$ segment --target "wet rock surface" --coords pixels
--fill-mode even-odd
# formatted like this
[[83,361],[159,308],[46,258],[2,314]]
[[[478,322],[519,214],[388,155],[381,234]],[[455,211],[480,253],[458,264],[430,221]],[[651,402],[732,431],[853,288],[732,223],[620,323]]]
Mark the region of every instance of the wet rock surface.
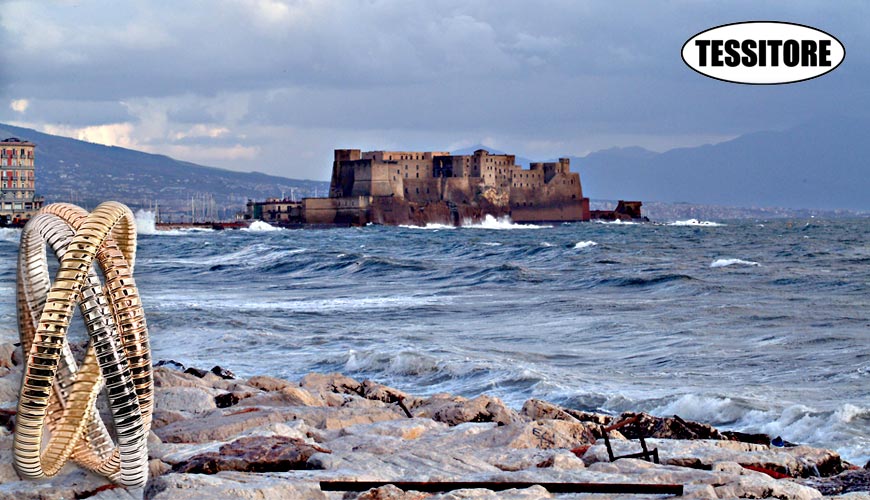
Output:
[[[308,374],[299,383],[264,375],[238,380],[226,369],[204,370],[168,362],[155,369],[155,410],[149,443],[151,480],[145,491],[129,492],[70,464],[57,477],[41,482],[19,481],[12,465],[12,427],[21,367],[13,362],[13,346],[0,350],[0,423],[0,499],[96,498],[101,500],[222,498],[243,499],[415,499],[662,498],[655,495],[588,495],[552,494],[539,486],[498,492],[482,488],[436,493],[407,492],[390,485],[359,492],[322,492],[320,480],[542,482],[604,482],[683,485],[685,498],[756,498],[813,499],[825,494],[856,498],[870,490],[869,471],[849,469],[834,451],[801,446],[771,447],[769,436],[722,432],[710,426],[673,416],[661,417],[629,412],[618,416],[579,411],[532,398],[518,411],[487,395],[469,399],[448,394],[420,398],[371,380],[359,381],[341,374]],[[657,448],[661,464],[633,458],[610,461],[602,435],[606,431],[615,455],[638,453],[642,435],[650,449]]]

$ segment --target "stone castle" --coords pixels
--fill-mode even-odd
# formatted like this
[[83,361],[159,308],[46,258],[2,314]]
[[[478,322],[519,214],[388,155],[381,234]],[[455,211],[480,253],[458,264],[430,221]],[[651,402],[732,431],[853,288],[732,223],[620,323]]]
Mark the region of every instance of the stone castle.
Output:
[[571,172],[569,159],[562,158],[555,162],[531,164],[529,170],[516,165],[515,155],[491,154],[482,148],[469,155],[452,155],[448,152],[364,151],[353,149],[335,149],[329,198],[306,198],[300,202],[285,200],[270,200],[248,204],[247,218],[283,223],[362,225],[370,223],[389,225],[439,223],[456,225],[482,220],[487,214],[496,217],[509,216],[514,222],[564,222],[590,220],[589,199],[583,196],[579,174]]

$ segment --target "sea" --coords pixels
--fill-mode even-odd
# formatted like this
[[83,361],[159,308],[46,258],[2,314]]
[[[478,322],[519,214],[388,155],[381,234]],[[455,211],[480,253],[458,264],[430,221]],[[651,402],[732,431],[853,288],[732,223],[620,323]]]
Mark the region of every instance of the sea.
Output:
[[[154,358],[207,369],[217,364],[243,377],[262,373],[296,380],[310,372],[340,372],[359,379],[369,378],[419,396],[445,392],[471,397],[484,393],[498,396],[518,410],[528,398],[540,398],[573,408],[617,414],[629,410],[702,421],[724,429],[766,433],[793,442],[834,449],[854,464],[865,465],[870,453],[870,219],[804,219],[531,225],[490,218],[477,225],[409,227],[374,226],[309,230],[277,229],[259,221],[247,230],[203,231],[154,231],[153,216],[140,211],[136,279],[146,311]],[[8,263],[0,272],[0,341],[16,341],[15,263],[20,230],[1,229],[0,257]],[[74,339],[86,336],[80,325],[71,332]]]

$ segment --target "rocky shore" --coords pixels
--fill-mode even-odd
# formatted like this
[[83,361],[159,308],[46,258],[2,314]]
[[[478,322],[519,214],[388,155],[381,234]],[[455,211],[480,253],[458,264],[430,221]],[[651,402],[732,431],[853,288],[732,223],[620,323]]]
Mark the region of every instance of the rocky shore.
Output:
[[[759,498],[810,499],[829,495],[842,499],[870,498],[870,471],[845,463],[836,452],[804,446],[772,447],[768,436],[725,432],[675,416],[664,418],[632,413],[615,416],[575,411],[538,400],[528,400],[519,411],[506,406],[499,399],[485,395],[468,399],[443,393],[422,399],[370,380],[360,381],[338,374],[310,374],[297,382],[262,375],[240,380],[219,366],[208,372],[169,362],[155,368],[156,401],[150,448],[152,478],[144,491],[128,492],[70,464],[56,477],[42,482],[20,481],[12,466],[12,435],[22,359],[12,344],[0,345],[0,499],[201,499],[410,499],[671,498],[662,494],[621,494],[551,493],[539,485],[497,492],[484,488],[469,488],[439,493],[408,492],[391,485],[360,492],[322,492],[319,481],[433,481],[633,483],[682,485],[685,498]],[[641,436],[649,450],[657,449],[660,464],[634,457],[610,461],[604,431],[615,456],[639,453]]]

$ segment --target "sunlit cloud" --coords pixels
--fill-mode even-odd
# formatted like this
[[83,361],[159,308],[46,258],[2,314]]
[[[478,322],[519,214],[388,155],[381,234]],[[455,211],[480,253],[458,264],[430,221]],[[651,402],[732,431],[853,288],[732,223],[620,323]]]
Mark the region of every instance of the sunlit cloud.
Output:
[[10,109],[18,113],[24,113],[28,108],[30,104],[29,100],[25,99],[19,99],[10,101]]

